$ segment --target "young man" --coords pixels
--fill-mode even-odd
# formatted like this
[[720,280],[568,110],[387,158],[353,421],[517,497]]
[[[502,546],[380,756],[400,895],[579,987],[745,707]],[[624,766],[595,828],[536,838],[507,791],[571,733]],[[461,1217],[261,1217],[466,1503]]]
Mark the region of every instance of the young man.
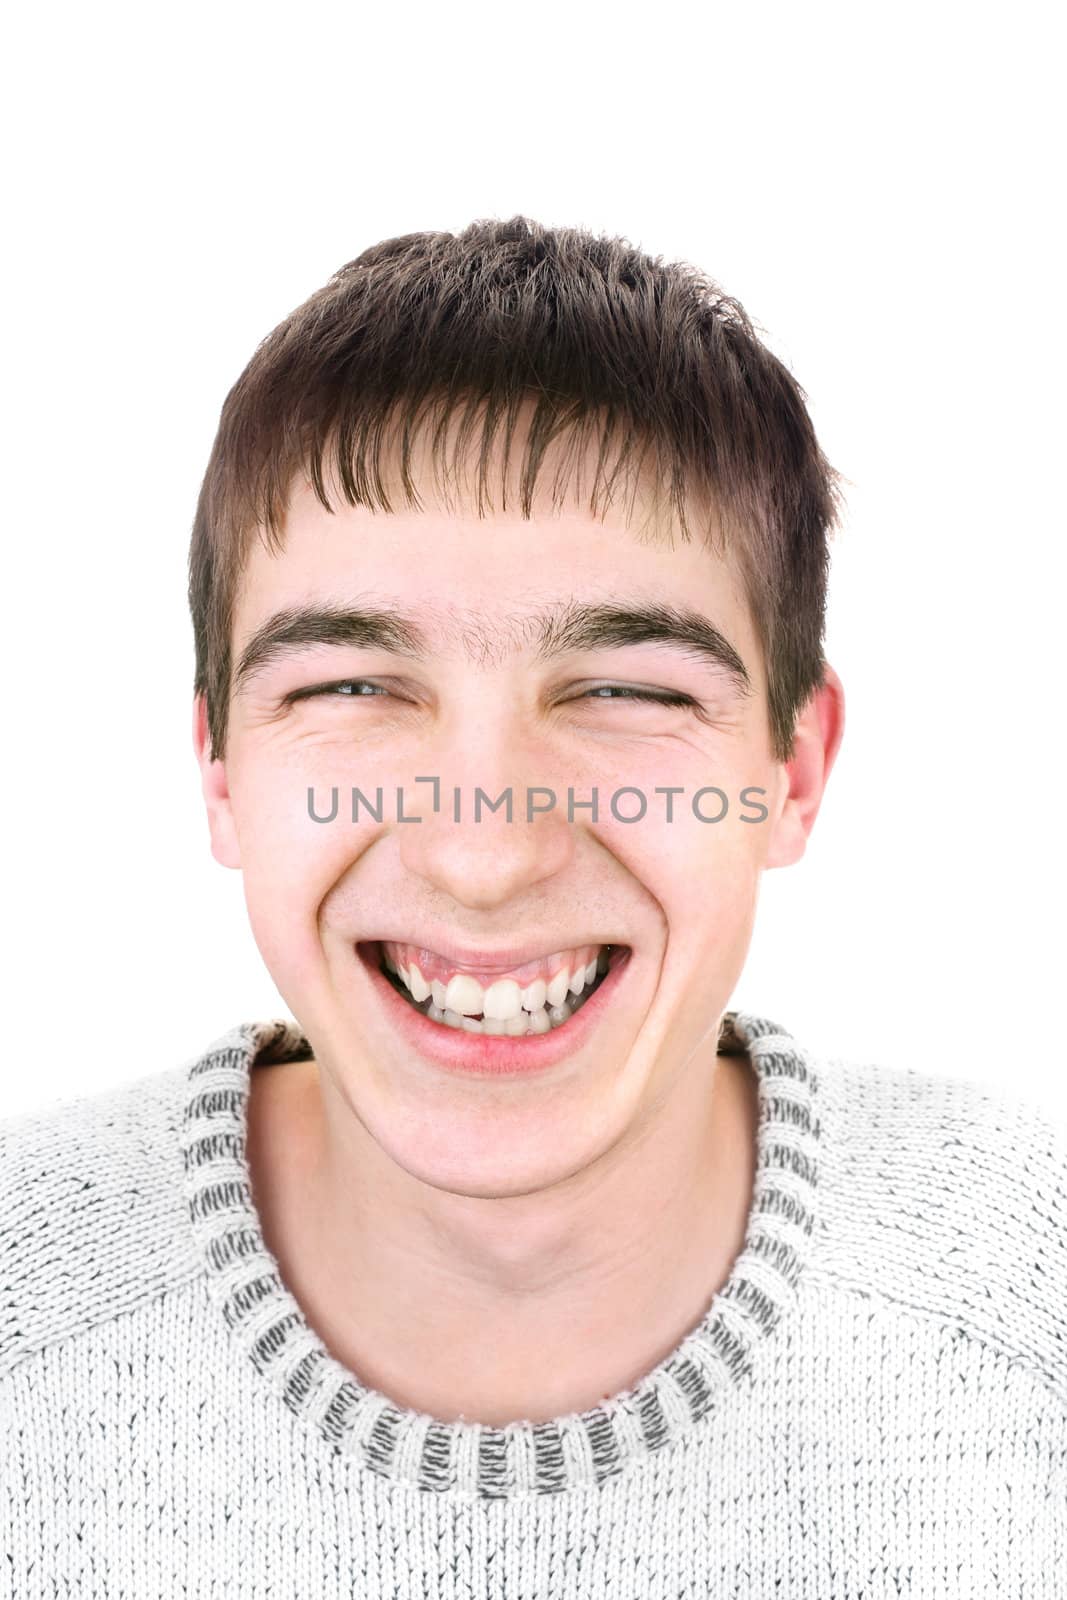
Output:
[[650,259],[626,243],[516,219],[384,241],[342,269],[260,346],[226,400],[196,515],[189,582],[197,651],[194,732],[215,858],[242,873],[256,943],[295,1021],[242,1023],[190,1062],[4,1127],[0,1348],[5,1592],[24,1596],[637,1597],[1062,1594],[1067,1558],[1067,1140],[1040,1109],[957,1078],[823,1059],[770,1017],[726,1010],[749,948],[761,873],[802,856],[843,733],[843,688],[822,654],[827,552],[837,493],[795,381],[757,339],[741,307],[690,268]]

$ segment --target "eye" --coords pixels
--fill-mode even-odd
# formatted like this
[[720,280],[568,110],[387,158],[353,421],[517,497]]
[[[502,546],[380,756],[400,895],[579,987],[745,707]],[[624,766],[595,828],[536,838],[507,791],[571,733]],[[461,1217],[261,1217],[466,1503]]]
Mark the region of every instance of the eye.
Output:
[[343,698],[372,697],[380,695],[388,695],[389,691],[382,686],[363,680],[346,680],[310,687],[293,692],[287,699],[294,702],[314,698]]
[[693,708],[696,704],[692,697],[679,692],[646,690],[620,685],[602,685],[586,691],[580,698],[620,699],[626,701],[634,701],[686,708]]

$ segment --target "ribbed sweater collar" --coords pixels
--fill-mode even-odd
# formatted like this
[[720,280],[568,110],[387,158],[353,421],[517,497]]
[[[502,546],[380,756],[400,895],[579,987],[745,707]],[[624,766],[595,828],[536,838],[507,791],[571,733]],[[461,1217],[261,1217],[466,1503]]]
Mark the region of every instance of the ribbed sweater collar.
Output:
[[795,1295],[810,1249],[816,1215],[820,1130],[817,1075],[807,1054],[778,1023],[748,1013],[727,1012],[720,1036],[719,1053],[746,1054],[758,1079],[759,1114],[754,1192],[742,1249],[699,1325],[636,1385],[585,1411],[538,1423],[515,1422],[503,1427],[442,1421],[398,1405],[363,1383],[331,1355],[305,1318],[265,1242],[253,1198],[245,1150],[250,1074],[255,1065],[310,1058],[312,1048],[295,1024],[285,1021],[242,1023],[214,1043],[187,1068],[181,1137],[188,1216],[213,1300],[243,1359],[250,1360],[262,1383],[300,1420],[317,1447],[351,1456],[376,1474],[432,1492],[454,1491],[492,1499],[549,1494],[598,1484],[699,1429],[723,1392],[749,1381]]

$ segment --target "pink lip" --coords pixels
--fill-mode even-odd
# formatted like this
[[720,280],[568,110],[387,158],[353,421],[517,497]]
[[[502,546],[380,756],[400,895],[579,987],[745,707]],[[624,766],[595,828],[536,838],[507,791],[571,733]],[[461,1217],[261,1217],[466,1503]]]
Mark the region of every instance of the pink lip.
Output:
[[354,945],[354,954],[389,1014],[390,1022],[418,1055],[445,1069],[474,1075],[516,1075],[542,1071],[577,1053],[587,1041],[619,982],[632,952],[628,948],[615,950],[609,959],[609,969],[598,988],[567,1022],[545,1034],[517,1038],[499,1035],[480,1035],[430,1021],[399,995],[377,965],[377,944],[368,944],[366,956]]

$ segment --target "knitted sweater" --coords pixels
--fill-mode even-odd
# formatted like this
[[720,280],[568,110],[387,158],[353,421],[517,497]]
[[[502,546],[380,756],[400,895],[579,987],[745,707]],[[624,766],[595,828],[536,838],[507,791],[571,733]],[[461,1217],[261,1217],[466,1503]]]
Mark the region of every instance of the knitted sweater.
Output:
[[637,1385],[580,1414],[502,1427],[443,1422],[393,1403],[335,1360],[306,1320],[264,1243],[251,1193],[244,1143],[249,1073],[311,1052],[293,1023],[242,1024],[185,1065],[0,1123],[0,1594],[18,1598],[336,1600],[693,1600],[697,1597],[868,1600],[878,1597],[1047,1597],[1067,1595],[1067,1128],[1050,1112],[966,1080],[813,1056],[773,1021],[728,1012],[722,1048],[746,1054],[760,1095],[756,1183],[744,1246],[702,1320]]

